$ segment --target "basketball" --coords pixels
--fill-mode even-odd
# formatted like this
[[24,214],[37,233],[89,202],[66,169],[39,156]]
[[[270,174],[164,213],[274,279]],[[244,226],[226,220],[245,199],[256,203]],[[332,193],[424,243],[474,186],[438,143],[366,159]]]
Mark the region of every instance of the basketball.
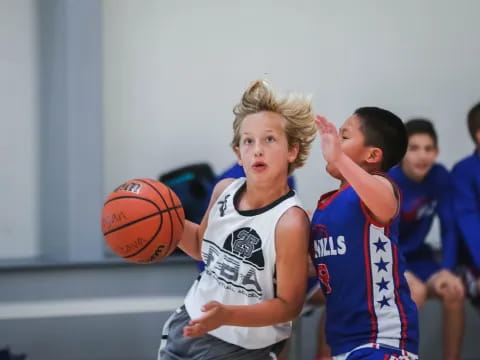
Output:
[[113,252],[127,261],[138,263],[154,263],[168,256],[176,247],[183,232],[185,217],[182,205],[176,194],[164,184],[154,180],[142,178],[130,180],[117,187],[105,200],[101,216],[102,220],[101,226],[104,239]]

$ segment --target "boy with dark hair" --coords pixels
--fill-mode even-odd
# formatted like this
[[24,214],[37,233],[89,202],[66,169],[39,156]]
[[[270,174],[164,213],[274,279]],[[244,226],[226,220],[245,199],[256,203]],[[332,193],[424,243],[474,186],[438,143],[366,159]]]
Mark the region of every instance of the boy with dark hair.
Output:
[[[443,328],[444,360],[460,359],[464,325],[464,289],[461,279],[453,273],[456,264],[457,254],[456,232],[453,211],[451,182],[449,173],[441,164],[435,163],[439,152],[437,134],[431,122],[425,119],[413,119],[405,123],[408,139],[408,146],[406,154],[400,165],[391,169],[389,175],[398,185],[402,193],[402,201],[400,215],[400,233],[399,238],[400,248],[407,261],[407,270],[405,274],[414,301],[420,309],[427,297],[436,297],[442,301],[444,321]],[[425,242],[432,225],[435,215],[440,219],[443,258],[440,265],[436,259],[433,249]]]
[[466,249],[466,261],[468,268],[466,275],[467,284],[467,294],[471,299],[473,304],[480,308],[480,103],[478,103],[470,109],[467,119],[469,132],[475,144],[475,149],[472,155],[465,158],[456,164],[452,170],[452,174],[454,189],[454,206],[455,216],[461,239]]
[[340,189],[324,194],[320,199],[312,220],[311,242],[312,258],[327,301],[326,332],[327,340],[335,360],[374,359],[417,359],[418,345],[418,327],[417,308],[410,296],[408,285],[404,276],[405,264],[398,248],[398,229],[400,201],[398,189],[382,172],[388,170],[402,159],[407,146],[407,137],[403,123],[397,116],[386,110],[374,107],[362,107],[347,119],[338,132],[333,124],[323,117],[317,116],[316,122],[321,138],[321,146],[329,174],[340,181]]

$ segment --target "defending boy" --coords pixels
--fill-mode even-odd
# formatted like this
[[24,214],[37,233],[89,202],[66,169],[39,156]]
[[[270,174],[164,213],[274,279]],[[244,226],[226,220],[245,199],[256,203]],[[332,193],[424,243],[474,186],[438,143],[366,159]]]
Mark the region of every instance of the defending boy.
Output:
[[333,124],[323,117],[317,116],[316,122],[321,138],[322,153],[326,161],[329,174],[341,181],[339,189],[323,195],[320,199],[312,220],[312,258],[327,299],[326,334],[334,359],[379,359],[417,359],[418,345],[418,318],[416,305],[412,300],[404,275],[405,263],[398,249],[398,229],[400,202],[398,188],[383,174],[402,159],[407,147],[407,138],[403,123],[397,116],[386,110],[374,107],[362,107],[347,119],[338,132]]

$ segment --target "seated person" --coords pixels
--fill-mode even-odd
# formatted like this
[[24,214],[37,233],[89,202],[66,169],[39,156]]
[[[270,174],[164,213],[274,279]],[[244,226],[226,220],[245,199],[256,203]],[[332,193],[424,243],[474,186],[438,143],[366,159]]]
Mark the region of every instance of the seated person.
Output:
[[[444,359],[460,359],[464,327],[464,290],[461,279],[453,273],[456,263],[456,235],[451,194],[452,194],[449,172],[441,165],[435,162],[439,153],[436,132],[431,122],[424,119],[415,119],[409,121],[405,124],[408,137],[408,144],[407,151],[400,165],[390,170],[389,175],[398,185],[402,193],[402,202],[400,212],[400,229],[399,240],[400,248],[406,259],[407,265],[406,277],[411,291],[412,298],[420,309],[427,297],[436,297],[442,301],[444,318],[443,329]],[[434,216],[438,216],[440,221],[443,256],[441,263],[437,262],[432,249],[425,241],[431,227]]]
[[468,126],[470,134],[475,145],[475,149],[472,154],[457,163],[452,170],[452,175],[454,191],[454,209],[455,217],[463,247],[465,250],[461,259],[468,266],[465,278],[466,282],[467,294],[474,304],[480,311],[480,102],[469,111],[468,118]]

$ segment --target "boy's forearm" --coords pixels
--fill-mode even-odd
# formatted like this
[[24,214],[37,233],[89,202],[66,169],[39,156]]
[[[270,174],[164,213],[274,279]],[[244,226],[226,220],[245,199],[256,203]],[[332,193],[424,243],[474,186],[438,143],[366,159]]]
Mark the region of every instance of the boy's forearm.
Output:
[[453,221],[453,219],[449,220],[449,222],[445,221],[442,222],[442,217],[440,217],[441,227],[442,251],[442,267],[451,270],[453,270],[456,265],[457,259],[457,248],[458,246],[456,237],[456,233]]
[[201,261],[201,249],[199,237],[198,232],[200,226],[199,225],[188,220],[185,221],[184,231],[178,245],[179,248],[193,258]]
[[227,315],[225,325],[251,327],[258,327],[269,326],[275,324],[287,322],[292,320],[299,315],[303,304],[290,304],[279,298],[275,298],[253,305],[240,306],[230,305],[225,306]]

